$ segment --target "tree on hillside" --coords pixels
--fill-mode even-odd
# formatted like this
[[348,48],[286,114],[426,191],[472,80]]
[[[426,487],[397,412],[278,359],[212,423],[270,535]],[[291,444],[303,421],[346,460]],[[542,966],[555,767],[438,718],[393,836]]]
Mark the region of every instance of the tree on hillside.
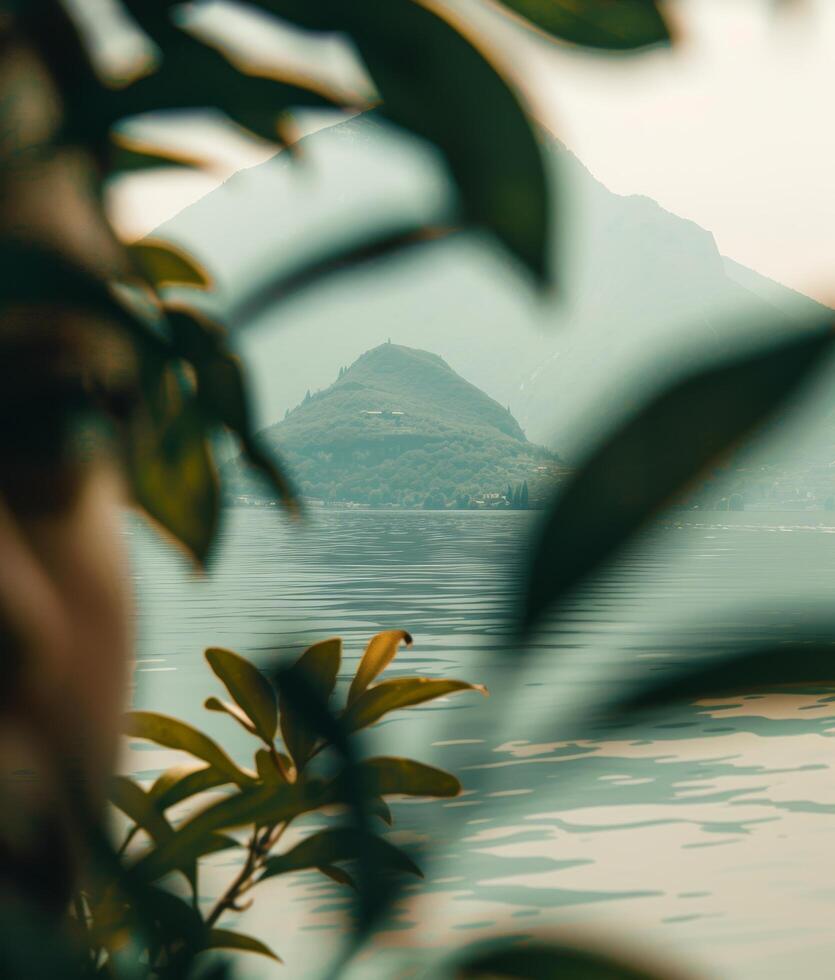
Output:
[[527,481],[524,481],[521,488],[520,497],[520,509],[529,509],[529,490]]

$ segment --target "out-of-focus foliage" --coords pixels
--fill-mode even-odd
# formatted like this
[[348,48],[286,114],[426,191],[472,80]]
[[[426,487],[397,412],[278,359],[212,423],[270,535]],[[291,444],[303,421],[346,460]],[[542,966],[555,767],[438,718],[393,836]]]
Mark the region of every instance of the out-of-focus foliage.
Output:
[[[222,949],[278,957],[260,940],[217,926],[223,917],[239,909],[244,896],[260,881],[297,871],[318,870],[331,880],[361,890],[370,879],[377,889],[389,874],[422,874],[414,859],[381,836],[379,830],[353,820],[355,794],[362,793],[362,809],[385,825],[392,821],[385,798],[396,795],[455,797],[462,787],[453,775],[409,759],[382,757],[348,759],[347,769],[343,749],[337,752],[336,766],[327,757],[335,748],[316,724],[316,710],[328,712],[329,723],[349,734],[371,725],[391,711],[465,690],[486,692],[480,686],[461,681],[408,677],[376,681],[403,642],[412,642],[407,632],[393,629],[371,638],[341,711],[330,706],[341,663],[342,641],[335,637],[310,646],[292,669],[318,697],[317,708],[298,704],[249,661],[232,651],[210,648],[205,657],[231,699],[207,698],[206,709],[225,712],[257,740],[250,769],[237,764],[215,740],[185,722],[152,712],[137,711],[127,714],[125,734],[188,754],[194,761],[165,770],[149,787],[121,775],[114,780],[110,799],[128,821],[121,850],[123,869],[114,877],[101,875],[87,882],[74,903],[76,929],[103,975],[122,977],[117,951],[131,944],[135,956],[166,976],[183,975],[193,958],[203,950]],[[211,905],[201,901],[200,878],[201,860],[219,851],[238,849],[242,858],[226,887]],[[284,833],[306,815],[339,804],[348,805],[348,822],[307,833],[288,846]],[[125,884],[151,892],[159,929],[148,936]],[[187,899],[160,884],[177,873],[192,895]],[[352,867],[366,861],[365,879]]]

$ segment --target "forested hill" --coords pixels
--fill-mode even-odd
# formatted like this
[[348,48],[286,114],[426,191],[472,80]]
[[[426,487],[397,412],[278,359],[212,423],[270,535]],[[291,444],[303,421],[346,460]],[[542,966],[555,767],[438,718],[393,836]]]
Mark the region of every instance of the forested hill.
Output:
[[286,459],[304,497],[327,501],[408,506],[504,505],[507,488],[528,484],[532,504],[536,502],[549,478],[559,469],[559,456],[529,442],[508,409],[462,378],[435,354],[387,342],[362,354],[351,366],[342,367],[334,384],[305,398],[284,420],[262,431],[261,436],[272,449]]

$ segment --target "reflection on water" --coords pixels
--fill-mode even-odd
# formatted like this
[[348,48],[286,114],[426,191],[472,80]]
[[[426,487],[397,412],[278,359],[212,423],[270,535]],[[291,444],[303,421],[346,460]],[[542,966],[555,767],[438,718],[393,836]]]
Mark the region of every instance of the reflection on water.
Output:
[[[135,703],[190,718],[244,753],[247,738],[231,723],[200,708],[215,684],[201,662],[204,646],[223,645],[257,656],[298,652],[307,641],[337,632],[345,638],[348,670],[372,633],[384,628],[407,627],[417,641],[389,670],[459,677],[488,684],[491,699],[466,694],[395,716],[374,728],[370,750],[406,754],[455,770],[466,787],[462,798],[444,802],[406,801],[395,805],[395,841],[424,853],[427,881],[411,886],[372,956],[359,964],[357,976],[370,977],[415,946],[434,953],[501,928],[516,934],[556,926],[648,943],[722,978],[784,978],[789,972],[826,975],[835,945],[830,923],[835,837],[835,705],[832,691],[801,691],[700,703],[628,729],[614,729],[596,715],[595,706],[618,686],[710,642],[788,638],[797,624],[820,616],[835,578],[835,527],[816,523],[811,515],[712,514],[656,533],[575,600],[561,622],[542,631],[527,661],[510,649],[506,618],[520,584],[522,552],[533,515],[522,513],[315,512],[307,529],[288,528],[269,510],[232,510],[216,570],[206,579],[189,578],[185,566],[138,526],[132,527],[142,614]],[[242,926],[269,938],[288,963],[284,976],[312,976],[338,941],[346,899],[336,887],[312,874],[268,882]],[[138,744],[126,764],[145,779],[170,762],[170,754]],[[223,853],[213,859],[209,887],[235,860]],[[244,976],[278,976],[271,964],[249,961]]]

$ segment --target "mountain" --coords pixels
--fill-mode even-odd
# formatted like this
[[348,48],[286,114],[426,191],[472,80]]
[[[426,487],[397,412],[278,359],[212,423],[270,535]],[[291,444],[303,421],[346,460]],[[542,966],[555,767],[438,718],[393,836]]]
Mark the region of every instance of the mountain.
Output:
[[509,411],[453,371],[442,358],[432,353],[386,342],[360,356],[350,367],[340,368],[337,380],[325,389],[309,395],[280,422],[263,430],[260,437],[286,460],[303,496],[321,500],[412,506],[465,505],[470,499],[506,493],[506,487],[527,484],[535,503],[544,483],[560,469],[557,455],[530,443]]
[[[718,356],[754,330],[791,328],[823,310],[818,304],[722,256],[710,232],[641,196],[620,196],[609,191],[559,142],[549,137],[547,160],[555,186],[562,261],[559,296],[547,300],[534,296],[512,264],[486,237],[471,233],[354,273],[338,276],[266,315],[240,335],[240,350],[256,377],[262,424],[272,422],[303,397],[306,387],[326,387],[339,367],[390,337],[398,344],[431,349],[501,404],[508,404],[530,438],[574,459],[590,435],[660,384],[680,365]],[[414,217],[441,223],[450,221],[451,190],[435,155],[423,145],[367,114],[306,137],[299,163],[283,154],[237,175],[158,230],[203,258],[221,285],[215,301],[223,311],[270,267],[291,268],[327,240],[356,238],[359,228],[386,228]]]

